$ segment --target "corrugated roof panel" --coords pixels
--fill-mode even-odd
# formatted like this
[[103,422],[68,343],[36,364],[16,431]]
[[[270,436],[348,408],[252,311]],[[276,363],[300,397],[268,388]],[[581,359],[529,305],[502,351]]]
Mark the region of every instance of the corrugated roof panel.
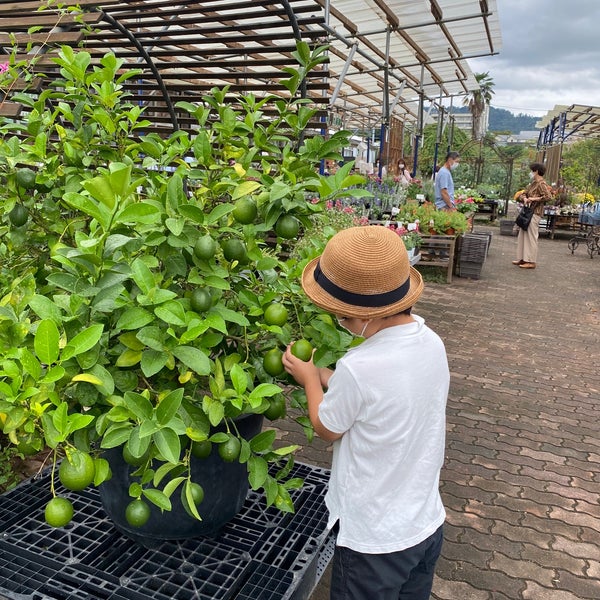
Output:
[[[353,64],[344,80],[337,104],[366,105],[381,111],[386,50],[389,46],[389,73],[390,97],[393,98],[403,80],[407,81],[396,111],[400,114],[408,111],[416,117],[419,93],[423,93],[430,100],[457,95],[463,95],[479,87],[466,59],[497,53],[501,48],[500,27],[495,0],[389,0],[331,0],[329,30],[334,50],[331,54],[330,72],[333,91],[353,43],[358,44]],[[353,98],[357,88],[371,91],[376,96],[364,98],[362,104]],[[390,27],[389,43],[386,31]],[[326,0],[318,0],[323,6]]]

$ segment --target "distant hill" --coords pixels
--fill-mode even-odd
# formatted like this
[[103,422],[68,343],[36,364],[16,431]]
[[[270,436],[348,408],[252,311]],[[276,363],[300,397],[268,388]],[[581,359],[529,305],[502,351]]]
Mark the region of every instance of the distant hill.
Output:
[[[535,130],[535,125],[539,118],[531,115],[520,114],[516,116],[508,110],[495,108],[490,106],[489,124],[488,129],[492,132],[509,132],[517,134],[523,131],[528,131]],[[469,112],[468,107],[460,106],[458,107],[453,107],[452,112],[459,113],[465,113]]]
[[488,129],[493,132],[500,132],[509,131],[513,133],[518,133],[522,131],[528,131],[535,130],[535,125],[539,119],[539,117],[523,114],[515,115],[508,110],[495,108],[490,106],[489,124]]

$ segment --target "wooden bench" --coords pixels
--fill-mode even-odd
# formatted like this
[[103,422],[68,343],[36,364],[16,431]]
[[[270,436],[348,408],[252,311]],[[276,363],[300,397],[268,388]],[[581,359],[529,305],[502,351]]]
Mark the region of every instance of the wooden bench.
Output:
[[422,240],[420,251],[420,260],[416,266],[445,268],[447,271],[447,282],[451,283],[454,269],[456,242],[456,237],[448,235],[427,235],[421,234]]

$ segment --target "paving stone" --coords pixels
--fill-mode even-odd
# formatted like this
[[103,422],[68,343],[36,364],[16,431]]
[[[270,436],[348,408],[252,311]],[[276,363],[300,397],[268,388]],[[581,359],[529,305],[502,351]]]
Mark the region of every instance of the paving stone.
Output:
[[[451,381],[447,412],[447,456],[441,476],[441,492],[447,507],[446,539],[436,571],[431,600],[600,600],[600,370],[591,369],[589,357],[598,355],[600,347],[600,296],[598,292],[599,260],[591,261],[585,252],[570,253],[564,234],[550,240],[541,235],[539,267],[534,271],[520,270],[511,265],[516,245],[515,237],[498,235],[498,227],[476,226],[478,230],[494,232],[489,254],[479,281],[454,277],[452,284],[428,284],[415,310],[442,337],[448,353]],[[323,465],[331,461],[331,447],[324,444],[316,452],[303,445],[303,451]],[[311,600],[327,600],[328,578],[326,573]],[[563,329],[557,339],[556,323]]]

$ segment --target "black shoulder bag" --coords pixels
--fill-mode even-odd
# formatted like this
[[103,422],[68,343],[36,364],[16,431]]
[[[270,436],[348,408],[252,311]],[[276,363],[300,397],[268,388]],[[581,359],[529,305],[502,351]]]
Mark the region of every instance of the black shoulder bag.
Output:
[[526,231],[528,228],[535,210],[530,206],[523,206],[516,218],[516,224],[522,229]]

